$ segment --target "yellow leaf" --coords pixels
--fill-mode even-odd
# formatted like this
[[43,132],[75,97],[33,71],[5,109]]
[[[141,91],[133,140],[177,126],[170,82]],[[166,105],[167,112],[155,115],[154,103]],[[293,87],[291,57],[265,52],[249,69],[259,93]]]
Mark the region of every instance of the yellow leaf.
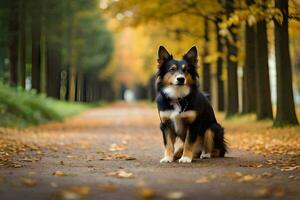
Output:
[[229,59],[233,62],[237,62],[238,60],[237,56],[231,55],[230,55]]
[[24,166],[21,164],[13,164],[14,169],[15,168],[20,168]]
[[58,171],[60,170],[56,171],[52,174],[55,176],[68,176],[62,171]]
[[37,182],[35,180],[27,178],[23,178],[21,181],[23,185],[30,187],[36,186],[37,184]]
[[154,193],[153,189],[149,188],[141,188],[139,192],[139,194],[142,198],[147,199],[151,199],[155,197],[155,191]]
[[255,177],[251,175],[247,175],[243,176],[237,181],[242,182],[249,182],[255,179]]
[[202,177],[198,179],[194,182],[199,183],[205,183],[209,182],[209,179],[206,177]]
[[249,26],[251,26],[255,25],[257,21],[254,15],[250,15],[249,14],[248,19],[247,21]]

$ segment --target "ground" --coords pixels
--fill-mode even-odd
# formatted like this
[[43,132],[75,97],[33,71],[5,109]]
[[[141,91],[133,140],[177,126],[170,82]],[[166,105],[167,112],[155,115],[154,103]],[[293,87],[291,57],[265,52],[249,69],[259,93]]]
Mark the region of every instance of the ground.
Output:
[[300,127],[293,127],[281,129],[271,128],[271,122],[255,122],[253,116],[248,116],[237,119],[224,120],[223,114],[218,114],[219,119],[226,129],[226,137],[231,148],[225,158],[197,160],[190,164],[177,163],[163,164],[158,163],[163,154],[162,136],[159,130],[159,119],[154,105],[145,103],[128,104],[124,103],[116,103],[88,111],[76,117],[68,119],[63,122],[52,122],[44,125],[21,130],[13,129],[0,129],[0,200],[23,199],[37,200],[58,199],[191,199],[275,199],[279,198],[290,199],[300,199],[299,185],[300,181]]

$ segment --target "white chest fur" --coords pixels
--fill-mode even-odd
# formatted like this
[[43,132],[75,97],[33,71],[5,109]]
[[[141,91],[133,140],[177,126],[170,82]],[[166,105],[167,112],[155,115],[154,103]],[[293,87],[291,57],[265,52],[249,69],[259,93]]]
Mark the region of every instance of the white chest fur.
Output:
[[172,103],[173,109],[174,110],[160,111],[160,117],[163,123],[167,121],[167,120],[171,120],[173,122],[176,133],[178,133],[182,130],[183,130],[184,123],[192,123],[196,118],[196,112],[194,111],[188,110],[190,111],[181,112],[181,108],[180,104],[176,103]]
[[171,114],[170,118],[172,121],[174,125],[175,130],[178,134],[179,130],[181,130],[183,126],[183,122],[179,116],[181,111],[181,107],[179,103],[171,103],[171,105],[172,105],[174,109]]

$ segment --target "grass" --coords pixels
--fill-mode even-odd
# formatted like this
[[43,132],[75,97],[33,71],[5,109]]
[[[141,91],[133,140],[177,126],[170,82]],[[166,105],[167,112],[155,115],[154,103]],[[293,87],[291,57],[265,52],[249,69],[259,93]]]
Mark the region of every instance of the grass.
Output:
[[49,98],[42,94],[37,94],[33,91],[25,91],[19,88],[12,88],[7,86],[0,83],[0,127],[26,127],[31,125],[35,125],[47,122],[53,120],[61,120],[65,118],[70,116],[75,115],[93,106],[81,103],[74,103],[66,102]]

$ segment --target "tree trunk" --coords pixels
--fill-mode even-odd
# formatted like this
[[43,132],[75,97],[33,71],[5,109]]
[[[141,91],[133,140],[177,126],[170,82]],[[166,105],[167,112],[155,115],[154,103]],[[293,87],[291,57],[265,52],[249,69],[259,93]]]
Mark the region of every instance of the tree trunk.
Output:
[[32,79],[32,88],[36,90],[39,94],[41,91],[41,17],[42,12],[41,14],[39,11],[38,7],[40,4],[38,0],[35,5],[32,7],[34,8],[32,12],[32,61],[32,75],[31,73]]
[[77,63],[73,60],[76,58],[72,58],[72,59],[69,71],[69,90],[68,88],[69,94],[69,101],[75,101],[76,93],[75,95],[76,91],[76,80],[77,72],[77,68],[75,63]]
[[221,21],[218,17],[218,19],[215,23],[216,29],[216,33],[217,39],[216,37],[217,45],[217,51],[219,55],[218,54],[217,65],[217,107],[218,111],[224,111],[225,105],[224,107],[225,102],[224,97],[224,82],[222,77],[223,75],[223,60],[221,55],[223,52],[223,45],[221,40],[221,36],[219,35],[219,31],[220,29],[218,25],[218,23]]
[[59,49],[60,48],[56,45],[51,44],[51,42],[47,42],[47,53],[46,78],[46,90],[47,96],[49,96],[58,99],[60,98],[60,89],[61,77],[60,79],[61,73],[61,57]]
[[[73,29],[74,21],[74,17],[71,10],[69,10],[69,12],[67,15],[67,55],[66,60],[67,64],[68,78],[67,89],[68,93],[67,97],[69,101],[75,101],[75,91],[76,73],[76,64],[75,59],[76,59],[74,54],[73,47],[74,30]],[[70,1],[67,1],[67,9],[70,9],[71,5],[70,6]]]
[[20,74],[19,83],[22,88],[25,88],[26,70],[26,0],[23,0],[19,2],[21,2],[20,11],[20,69],[19,76]]
[[269,70],[268,63],[268,48],[266,27],[266,23],[265,21],[261,21],[257,23],[256,28],[255,42],[256,54],[256,72],[255,70],[256,78],[256,84],[257,112],[257,118],[258,120],[265,119],[272,119],[273,115],[272,114],[272,108],[270,92]]
[[15,87],[18,83],[18,49],[19,43],[18,39],[19,25],[19,15],[18,10],[19,12],[19,7],[18,0],[10,0],[9,3],[9,53],[10,73],[10,85]]
[[203,80],[203,84],[202,82],[203,90],[204,92],[211,95],[211,85],[210,68],[210,63],[206,62],[206,58],[209,54],[209,28],[208,19],[205,18],[204,21],[204,38],[205,42],[204,46],[203,61]]
[[6,75],[7,69],[6,69],[7,67],[4,60],[5,60],[6,56],[7,58],[6,52],[6,48],[4,47],[0,47],[0,62],[1,60],[0,65],[0,81],[4,82],[3,83],[7,82],[6,77],[7,79]]
[[[237,63],[235,59],[232,58],[237,58],[237,53],[236,40],[237,40],[235,31],[233,29],[237,28],[234,26],[229,30],[232,37],[232,41],[227,38],[226,42],[227,48],[227,81],[228,79],[227,86],[227,103],[226,116],[229,117],[233,115],[238,113],[239,110],[238,105],[238,89],[237,68]],[[229,16],[233,11],[234,0],[227,0],[226,3],[226,8],[227,16]]]
[[255,32],[254,27],[250,27],[249,25],[246,25],[245,30],[245,64],[243,74],[244,78],[243,85],[244,94],[243,96],[244,100],[243,101],[243,108],[242,113],[248,113],[255,112],[256,110],[256,95],[255,74],[255,67],[256,69],[255,62],[255,43],[252,41],[255,41]]
[[82,81],[84,81],[82,72],[78,70],[77,76],[77,80],[76,85],[77,83],[76,90],[76,101],[80,101],[79,102],[83,101],[83,88],[84,90],[83,86],[84,82]]
[[85,74],[84,72],[83,77],[82,92],[82,100],[83,102],[87,102],[87,81],[88,77],[86,72]]
[[280,25],[275,19],[275,44],[276,66],[276,72],[277,94],[277,110],[276,117],[274,122],[274,126],[293,125],[298,125],[297,117],[295,112],[295,108],[293,96],[292,79],[292,73],[290,56],[289,49],[288,21],[288,1],[276,0],[275,3],[275,7],[281,10],[283,17],[283,21]]
[[63,43],[61,39],[63,34],[61,27],[57,27],[56,21],[63,20],[63,13],[62,4],[57,4],[56,1],[48,0],[50,1],[46,1],[45,8],[45,21],[46,27],[45,28],[46,41],[46,92],[48,96],[58,99],[60,99],[61,80],[62,62],[62,49]]
[[67,31],[68,36],[67,51],[67,62],[69,73],[68,92],[68,100],[71,101],[75,101],[76,99],[76,87],[77,67],[77,52],[74,48],[73,50],[73,38],[75,37],[74,34],[73,25],[74,21],[73,19],[73,15],[70,14],[68,17],[68,26]]

